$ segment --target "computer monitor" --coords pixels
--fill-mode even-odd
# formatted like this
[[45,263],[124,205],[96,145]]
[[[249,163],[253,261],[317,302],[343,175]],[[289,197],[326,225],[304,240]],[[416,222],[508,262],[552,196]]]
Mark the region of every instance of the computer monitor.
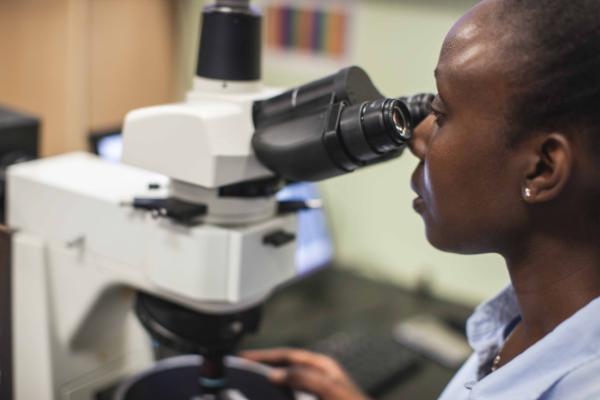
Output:
[[[330,264],[333,259],[333,245],[327,224],[326,217],[323,211],[319,209],[299,211],[298,222],[296,265],[299,276],[305,276]],[[103,159],[112,162],[119,162],[122,154],[122,135],[118,132],[107,132],[90,136],[90,141],[93,151]],[[317,187],[314,183],[294,183],[283,188],[277,195],[277,200],[304,200],[320,198]]]

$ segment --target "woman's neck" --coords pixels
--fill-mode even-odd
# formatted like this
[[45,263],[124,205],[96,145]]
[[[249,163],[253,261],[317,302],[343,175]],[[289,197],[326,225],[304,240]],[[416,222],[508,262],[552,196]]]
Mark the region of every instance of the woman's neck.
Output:
[[537,341],[594,299],[600,296],[600,240],[594,244],[589,238],[584,241],[566,241],[562,238],[542,237],[532,238],[520,253],[511,257],[506,257],[507,264],[512,283],[514,287],[522,315],[522,328],[531,341]]

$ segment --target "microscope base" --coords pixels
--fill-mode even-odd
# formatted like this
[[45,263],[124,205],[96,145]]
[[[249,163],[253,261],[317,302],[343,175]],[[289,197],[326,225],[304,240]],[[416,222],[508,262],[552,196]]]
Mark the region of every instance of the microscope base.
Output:
[[229,356],[226,360],[227,372],[227,388],[217,397],[200,393],[200,387],[198,383],[198,374],[202,361],[202,357],[193,355],[185,355],[162,360],[150,369],[145,371],[126,382],[117,390],[113,400],[156,400],[160,399],[183,400],[204,400],[210,398],[216,400],[253,400],[257,399],[266,400],[314,400],[313,396],[300,393],[293,393],[288,389],[271,384],[266,376],[269,369],[265,366]]

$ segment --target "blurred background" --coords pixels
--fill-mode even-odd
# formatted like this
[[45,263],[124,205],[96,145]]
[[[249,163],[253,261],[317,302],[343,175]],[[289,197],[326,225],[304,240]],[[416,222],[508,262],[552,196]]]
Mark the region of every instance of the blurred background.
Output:
[[[89,136],[119,130],[125,113],[133,108],[181,100],[190,86],[195,69],[200,12],[204,2],[198,0],[1,0],[0,5],[0,104],[41,118],[41,156],[48,156],[75,150],[89,150]],[[263,78],[268,85],[286,87],[298,85],[335,72],[344,66],[355,64],[364,68],[384,94],[391,97],[435,90],[433,72],[444,36],[455,20],[474,4],[476,0],[369,0],[293,1],[261,0],[256,2],[266,15]],[[418,161],[407,152],[400,159],[353,174],[334,179],[320,185],[336,247],[336,268],[352,269],[373,279],[396,283],[405,288],[428,287],[441,298],[472,305],[495,293],[509,282],[502,261],[498,256],[458,256],[439,252],[426,243],[422,221],[411,208],[413,196],[408,180]]]

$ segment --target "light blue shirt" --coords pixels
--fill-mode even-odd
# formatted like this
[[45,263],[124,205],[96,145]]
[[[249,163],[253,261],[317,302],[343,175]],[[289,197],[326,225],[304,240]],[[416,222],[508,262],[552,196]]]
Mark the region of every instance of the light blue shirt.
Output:
[[600,297],[594,300],[558,326],[550,333],[498,370],[486,376],[481,372],[492,362],[505,340],[506,329],[520,314],[514,289],[510,285],[495,298],[479,306],[467,323],[467,336],[474,353],[455,376],[444,391],[438,400],[600,400]]

